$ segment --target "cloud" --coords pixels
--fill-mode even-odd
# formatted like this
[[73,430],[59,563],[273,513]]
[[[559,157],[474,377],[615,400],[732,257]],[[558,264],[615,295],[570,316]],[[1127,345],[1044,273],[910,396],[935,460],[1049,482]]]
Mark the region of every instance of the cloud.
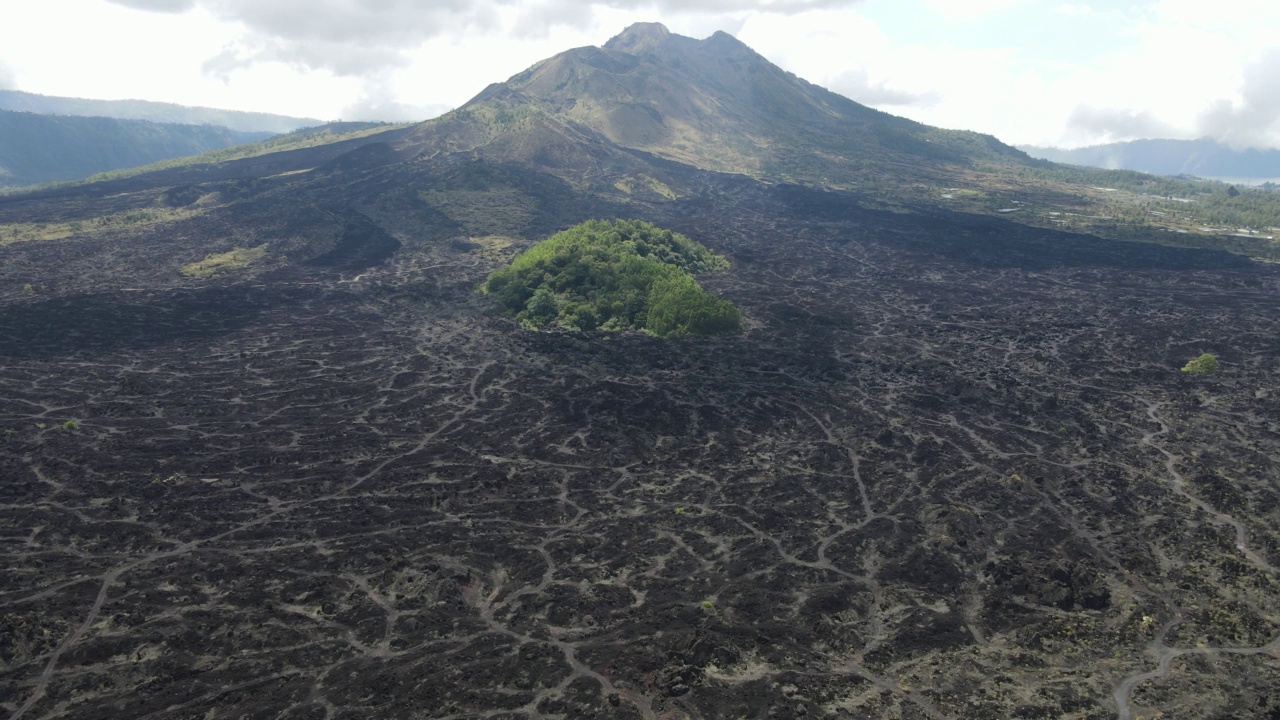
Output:
[[366,81],[357,100],[342,109],[341,117],[345,120],[398,122],[419,122],[436,117],[451,109],[448,105],[430,103],[422,105],[408,104],[397,100],[397,94],[388,77],[382,76]]
[[1149,112],[1123,109],[1099,108],[1087,105],[1078,105],[1068,117],[1066,123],[1069,130],[1103,143],[1150,138],[1175,138],[1183,135],[1178,129],[1162,121]]
[[715,13],[748,11],[757,12],[769,12],[787,15],[797,14],[814,10],[846,8],[859,3],[859,0],[597,0],[596,4],[618,9],[635,10],[655,10],[665,13],[686,13],[690,12]]
[[418,0],[184,0],[106,0],[122,6],[154,12],[178,13],[199,8],[218,20],[237,23],[246,28],[244,37],[205,64],[208,71],[224,77],[230,72],[262,62],[279,62],[314,70],[326,70],[339,75],[363,75],[406,65],[405,55],[431,39],[490,33],[506,28],[507,21],[515,22],[511,32],[518,37],[544,36],[555,26],[582,29],[590,25],[597,8],[676,15],[769,12],[790,15],[817,9],[853,6],[863,0],[598,0],[586,3],[570,0],[434,0],[428,4]]
[[106,0],[109,2],[126,7],[153,12],[180,13],[193,9],[196,5],[196,0]]
[[1219,100],[1212,104],[1199,118],[1199,127],[1202,134],[1223,142],[1236,149],[1251,147],[1280,147],[1280,48],[1272,48],[1256,61],[1245,67],[1239,100]]
[[17,89],[16,74],[13,69],[2,60],[0,60],[0,90],[12,90]]
[[924,0],[926,5],[929,9],[955,21],[971,20],[1011,7],[1023,4],[1026,0]]
[[358,46],[354,44],[319,40],[307,42],[269,38],[246,37],[226,47],[220,52],[203,63],[202,68],[206,74],[228,81],[234,72],[265,62],[278,62],[301,69],[327,70],[338,76],[365,77],[389,69],[408,65],[410,61],[404,53],[391,48]]
[[586,29],[592,25],[596,17],[594,5],[571,2],[544,2],[521,9],[514,24],[513,35],[519,38],[546,38],[553,27],[566,27],[576,29]]
[[1060,5],[1056,9],[1057,13],[1070,17],[1092,18],[1098,14],[1091,5],[1085,4],[1079,4],[1065,3]]
[[220,20],[238,22],[246,28],[244,37],[205,64],[206,71],[225,77],[231,71],[264,62],[279,62],[300,68],[329,71],[339,76],[361,76],[409,64],[405,53],[429,39],[448,33],[466,34],[489,31],[499,28],[498,2],[473,3],[462,0],[440,0],[426,7],[415,0],[271,0],[194,0],[202,7]]
[[867,71],[863,68],[842,73],[830,81],[829,89],[863,104],[879,107],[884,106],[900,106],[927,105],[938,101],[938,95],[933,92],[916,93],[895,89],[882,82],[872,82]]

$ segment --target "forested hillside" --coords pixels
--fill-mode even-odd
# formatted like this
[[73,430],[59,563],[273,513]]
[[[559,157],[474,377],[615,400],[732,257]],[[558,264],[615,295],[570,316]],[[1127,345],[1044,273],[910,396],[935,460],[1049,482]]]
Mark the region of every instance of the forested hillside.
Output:
[[212,125],[185,125],[107,118],[40,115],[26,112],[0,111],[0,187],[12,187],[81,179],[100,172],[146,164],[165,159],[197,154],[238,144],[254,142],[273,136],[266,132],[243,132]]

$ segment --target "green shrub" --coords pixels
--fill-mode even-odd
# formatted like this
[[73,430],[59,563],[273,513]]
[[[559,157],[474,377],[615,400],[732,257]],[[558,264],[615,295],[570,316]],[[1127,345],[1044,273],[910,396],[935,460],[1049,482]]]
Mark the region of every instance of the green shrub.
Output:
[[636,220],[592,220],[553,235],[515,257],[509,265],[492,273],[481,288],[492,296],[525,327],[533,330],[554,326],[580,331],[638,329],[663,337],[679,334],[711,335],[738,332],[741,328],[741,314],[733,304],[706,293],[691,274],[727,268],[728,261],[682,235]]
[[741,316],[739,310],[730,302],[707,294],[689,275],[656,280],[650,290],[646,327],[656,335],[665,336],[676,334],[715,335],[736,332],[741,328]]
[[1195,359],[1188,362],[1181,371],[1199,375],[1216,375],[1221,372],[1221,368],[1216,356],[1210,353],[1204,353]]
[[204,260],[184,265],[180,268],[180,272],[188,277],[203,278],[228,270],[243,269],[259,261],[265,256],[268,244],[264,244],[251,248],[237,248],[225,253],[207,255]]

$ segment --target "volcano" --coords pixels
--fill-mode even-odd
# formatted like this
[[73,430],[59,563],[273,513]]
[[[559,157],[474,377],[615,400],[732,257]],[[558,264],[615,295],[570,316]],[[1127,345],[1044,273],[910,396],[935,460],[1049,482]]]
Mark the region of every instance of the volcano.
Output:
[[[807,181],[850,182],[898,167],[910,168],[913,177],[946,176],[948,170],[967,169],[981,161],[1036,164],[1024,153],[978,133],[941,130],[871,109],[785,72],[723,31],[701,41],[671,34],[661,24],[637,24],[602,46],[573,49],[537,64],[505,82],[491,85],[453,117],[491,131],[471,134],[477,147],[485,147],[494,134],[508,142],[514,125],[522,131],[548,123],[600,135],[613,144],[704,169]],[[408,142],[435,149],[441,134],[455,140],[460,131],[456,123],[426,124]],[[504,142],[499,154],[510,151]]]

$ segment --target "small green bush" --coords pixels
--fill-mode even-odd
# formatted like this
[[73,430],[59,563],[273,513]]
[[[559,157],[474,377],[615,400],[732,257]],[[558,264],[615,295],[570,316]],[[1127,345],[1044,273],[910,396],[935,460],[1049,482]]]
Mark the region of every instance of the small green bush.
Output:
[[1216,375],[1221,372],[1221,368],[1216,356],[1210,353],[1204,353],[1195,359],[1188,362],[1181,371],[1199,375]]
[[79,429],[78,421],[73,420],[67,420],[61,427],[66,431],[74,431]]

